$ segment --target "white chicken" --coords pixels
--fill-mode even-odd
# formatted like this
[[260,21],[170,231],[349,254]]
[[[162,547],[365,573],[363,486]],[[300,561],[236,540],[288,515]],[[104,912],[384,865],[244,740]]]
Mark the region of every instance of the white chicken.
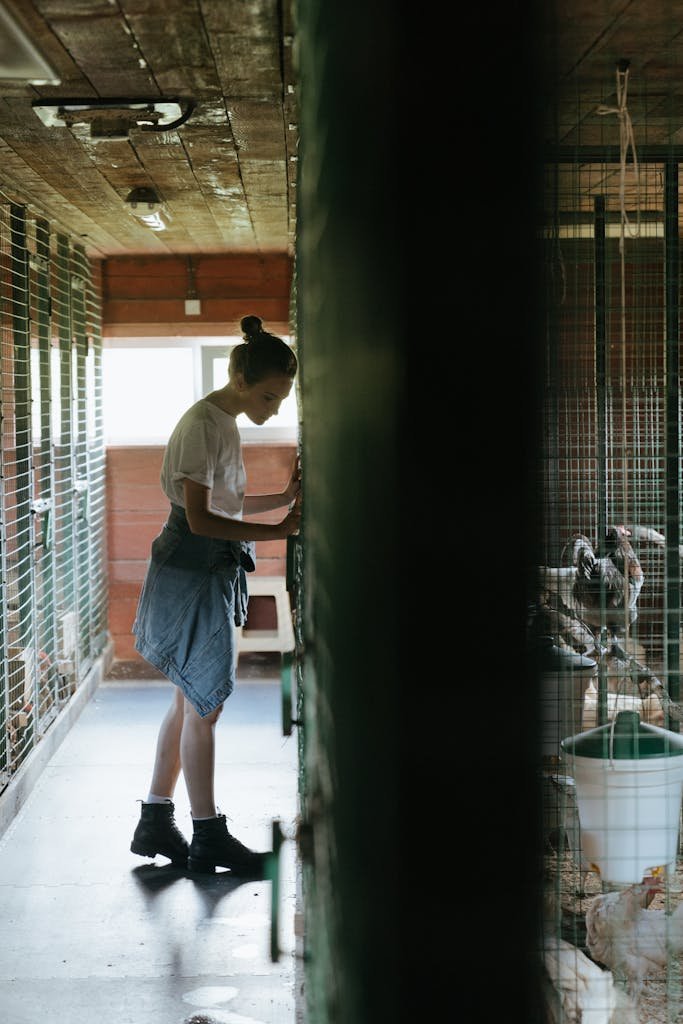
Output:
[[637,1024],[636,1005],[622,985],[616,985],[612,973],[591,960],[585,950],[585,925],[581,917],[562,905],[559,892],[554,888],[544,889],[541,908],[543,916],[541,935],[542,945],[541,954],[542,970],[540,979],[544,1021],[548,1024]]
[[683,954],[683,902],[671,914],[662,909],[646,909],[647,900],[653,895],[653,884],[643,883],[622,890],[599,895],[592,900],[586,914],[587,948],[592,957],[611,971],[617,980],[623,982],[628,992],[636,999],[647,977],[665,968],[669,959]]
[[561,938],[546,938],[543,954],[544,977],[542,993],[546,1020],[551,1024],[626,1024],[636,1024],[637,1018],[636,1009],[626,994],[616,986],[611,971],[602,969],[579,949]]

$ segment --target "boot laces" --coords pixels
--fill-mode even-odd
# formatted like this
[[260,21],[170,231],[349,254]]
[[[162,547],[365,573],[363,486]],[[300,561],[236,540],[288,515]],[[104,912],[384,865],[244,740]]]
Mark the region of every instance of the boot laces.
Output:
[[169,800],[165,806],[169,808],[168,817],[168,823],[170,830],[173,835],[184,843],[186,842],[185,838],[178,826],[175,819],[173,802]]
[[248,857],[252,857],[256,856],[253,851],[248,848],[229,831],[227,824],[227,815],[220,813],[217,807],[217,816],[222,819],[225,825],[227,837],[231,847],[236,853],[242,854]]

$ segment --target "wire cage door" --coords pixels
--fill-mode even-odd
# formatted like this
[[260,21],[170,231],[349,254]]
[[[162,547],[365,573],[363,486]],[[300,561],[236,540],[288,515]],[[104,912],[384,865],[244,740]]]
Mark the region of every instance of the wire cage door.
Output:
[[[669,929],[673,895],[681,891],[680,846],[680,795],[668,775],[665,785],[675,811],[660,811],[674,845],[650,853],[647,843],[663,823],[646,818],[655,801],[634,781],[633,822],[619,819],[627,806],[625,789],[604,791],[597,799],[599,826],[588,820],[577,758],[570,752],[607,736],[603,762],[593,748],[590,766],[606,777],[618,768],[613,745],[626,725],[640,744],[628,750],[637,759],[651,739],[663,737],[667,754],[674,754],[683,716],[680,699],[681,487],[679,344],[679,153],[639,150],[638,181],[626,178],[623,157],[603,147],[558,150],[547,164],[542,250],[546,282],[543,420],[539,470],[543,552],[529,614],[530,639],[537,655],[541,727],[539,754],[543,800],[545,968],[563,958],[577,977],[593,977],[606,1010],[619,998],[636,1019],[662,1021],[680,1019],[680,947],[662,942],[657,971],[637,928]],[[644,853],[623,873],[600,857],[604,837],[624,860],[629,840]],[[635,959],[628,966],[604,937],[633,942]],[[643,994],[646,975],[656,1007]]]
[[[107,597],[104,510],[104,450],[101,410],[101,349],[99,303],[83,251],[64,236],[51,234],[50,224],[21,205],[0,202],[0,518],[1,534],[0,641],[3,670],[0,682],[0,791],[8,786],[25,759],[78,688],[106,642]],[[86,513],[85,495],[91,500]]]

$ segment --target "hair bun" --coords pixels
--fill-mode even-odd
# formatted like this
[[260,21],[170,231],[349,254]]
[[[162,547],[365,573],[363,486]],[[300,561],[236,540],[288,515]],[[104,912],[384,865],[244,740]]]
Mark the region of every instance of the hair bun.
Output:
[[243,335],[247,340],[262,332],[262,320],[258,317],[254,315],[249,315],[242,318],[240,324]]

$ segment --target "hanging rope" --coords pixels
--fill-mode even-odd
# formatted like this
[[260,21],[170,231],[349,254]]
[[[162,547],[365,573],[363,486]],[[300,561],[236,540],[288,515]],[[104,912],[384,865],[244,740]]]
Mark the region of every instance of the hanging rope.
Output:
[[[638,237],[640,229],[640,182],[638,161],[632,122],[627,105],[629,62],[622,59],[617,66],[616,81],[617,107],[599,106],[596,112],[600,115],[616,114],[619,121],[620,145],[620,186],[619,190],[621,230],[620,237],[620,251],[623,256],[623,245],[625,230],[633,237]],[[631,150],[637,199],[637,224],[634,230],[631,225],[626,208],[625,188],[626,178],[626,168],[629,150]]]
[[[633,127],[627,104],[629,61],[623,60],[617,64],[616,80],[617,107],[598,106],[597,111],[599,115],[617,114],[619,124],[620,146],[620,173],[619,186],[620,220],[619,250],[620,254],[621,318],[622,446],[626,445],[628,423],[626,397],[627,390],[626,369],[626,298],[624,241],[626,231],[633,237],[638,237],[640,232],[640,185],[639,168]],[[631,225],[626,207],[626,169],[629,151],[632,155],[636,192],[637,223],[634,230]],[[624,576],[625,640],[628,644],[629,628],[630,566],[626,557]],[[628,451],[624,449],[623,470],[623,490],[624,518],[628,521]]]

